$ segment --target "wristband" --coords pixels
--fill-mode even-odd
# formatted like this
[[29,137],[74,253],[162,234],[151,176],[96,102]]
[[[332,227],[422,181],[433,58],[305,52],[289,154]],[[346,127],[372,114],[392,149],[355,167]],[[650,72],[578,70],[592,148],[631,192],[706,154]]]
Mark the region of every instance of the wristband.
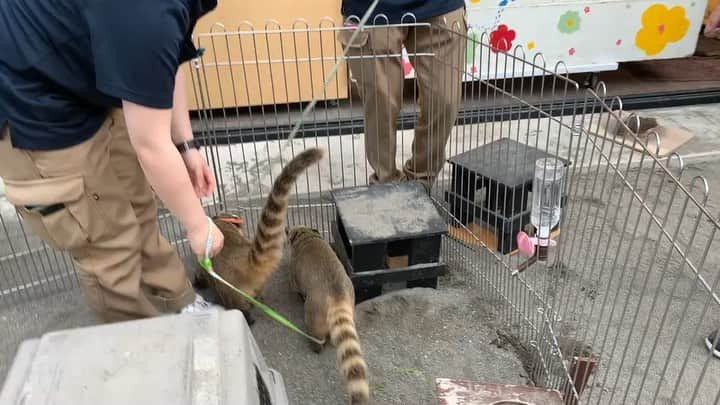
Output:
[[200,146],[197,140],[193,139],[189,139],[191,140],[186,140],[175,144],[175,145],[178,150],[180,154],[182,154],[190,150],[191,149],[199,149]]

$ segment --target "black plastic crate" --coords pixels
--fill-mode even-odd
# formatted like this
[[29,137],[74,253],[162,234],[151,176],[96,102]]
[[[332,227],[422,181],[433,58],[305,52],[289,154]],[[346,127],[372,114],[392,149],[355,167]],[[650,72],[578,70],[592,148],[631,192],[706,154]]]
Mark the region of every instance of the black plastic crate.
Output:
[[[515,235],[529,224],[531,211],[530,200],[536,160],[551,157],[559,159],[567,168],[571,162],[507,138],[503,138],[453,157],[448,160],[452,168],[450,191],[445,192],[445,199],[452,215],[464,225],[474,222],[482,225],[494,233],[498,242],[497,250],[504,254],[511,252],[517,248]],[[566,192],[561,199],[561,207],[566,205]]]
[[[379,293],[384,283],[402,281],[407,283],[408,287],[419,286],[437,286],[437,276],[444,274],[445,266],[440,259],[441,238],[447,233],[447,225],[421,184],[414,182],[403,182],[359,187],[332,191],[337,210],[337,217],[332,227],[334,247],[355,286],[359,301]],[[394,258],[403,258],[404,264],[390,267],[387,263]]]

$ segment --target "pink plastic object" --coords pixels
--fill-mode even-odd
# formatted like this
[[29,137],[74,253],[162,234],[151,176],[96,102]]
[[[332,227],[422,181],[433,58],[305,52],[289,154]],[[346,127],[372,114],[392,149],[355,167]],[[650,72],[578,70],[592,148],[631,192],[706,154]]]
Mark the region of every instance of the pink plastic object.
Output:
[[520,253],[527,257],[532,257],[535,253],[535,247],[539,245],[546,246],[556,246],[556,242],[551,239],[544,239],[540,240],[537,238],[528,236],[525,232],[521,231],[517,234],[516,238],[518,249]]
[[524,232],[520,230],[516,237],[518,249],[523,256],[532,257],[535,252],[535,245],[529,236]]

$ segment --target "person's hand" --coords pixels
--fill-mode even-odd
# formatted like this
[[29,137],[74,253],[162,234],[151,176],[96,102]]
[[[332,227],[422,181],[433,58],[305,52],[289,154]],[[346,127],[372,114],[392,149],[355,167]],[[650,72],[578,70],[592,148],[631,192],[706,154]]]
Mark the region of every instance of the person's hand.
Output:
[[191,149],[182,154],[182,157],[186,167],[196,195],[201,198],[211,196],[214,190],[215,184],[214,178],[211,170],[200,152],[196,149]]
[[222,233],[212,221],[206,221],[205,226],[198,226],[189,230],[187,234],[190,246],[192,251],[197,257],[201,258],[205,257],[206,244],[208,236],[208,226],[210,226],[212,235],[212,242],[210,250],[210,256],[212,257],[222,250],[224,243],[224,237]]
[[720,39],[720,5],[714,9],[714,10],[710,16],[704,30],[704,35],[709,38],[716,38]]

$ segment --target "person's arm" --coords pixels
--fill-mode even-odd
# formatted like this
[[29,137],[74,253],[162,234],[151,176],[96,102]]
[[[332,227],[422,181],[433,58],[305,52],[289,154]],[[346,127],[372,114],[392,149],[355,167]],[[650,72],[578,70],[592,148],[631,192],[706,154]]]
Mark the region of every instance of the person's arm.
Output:
[[[208,221],[203,208],[195,193],[187,170],[179,153],[172,142],[171,132],[172,110],[151,108],[123,100],[123,110],[131,142],[147,178],[155,191],[168,208],[178,219],[187,231],[190,244],[194,254],[201,255],[204,251],[204,245],[208,232]],[[213,255],[221,248],[223,243],[222,235],[213,224]]]
[[186,91],[185,86],[185,77],[182,66],[178,70],[175,77],[175,85],[173,95],[172,120],[171,123],[171,134],[173,142],[177,143],[184,141],[193,139],[193,134],[189,117]]
[[[193,134],[189,116],[185,84],[186,84],[182,66],[178,70],[175,77],[175,85],[173,95],[173,101],[171,125],[171,136],[174,143],[177,143],[193,139]],[[212,194],[215,186],[214,179],[211,171],[201,153],[197,149],[192,149],[182,154],[182,158],[195,191],[198,197],[206,197]]]

